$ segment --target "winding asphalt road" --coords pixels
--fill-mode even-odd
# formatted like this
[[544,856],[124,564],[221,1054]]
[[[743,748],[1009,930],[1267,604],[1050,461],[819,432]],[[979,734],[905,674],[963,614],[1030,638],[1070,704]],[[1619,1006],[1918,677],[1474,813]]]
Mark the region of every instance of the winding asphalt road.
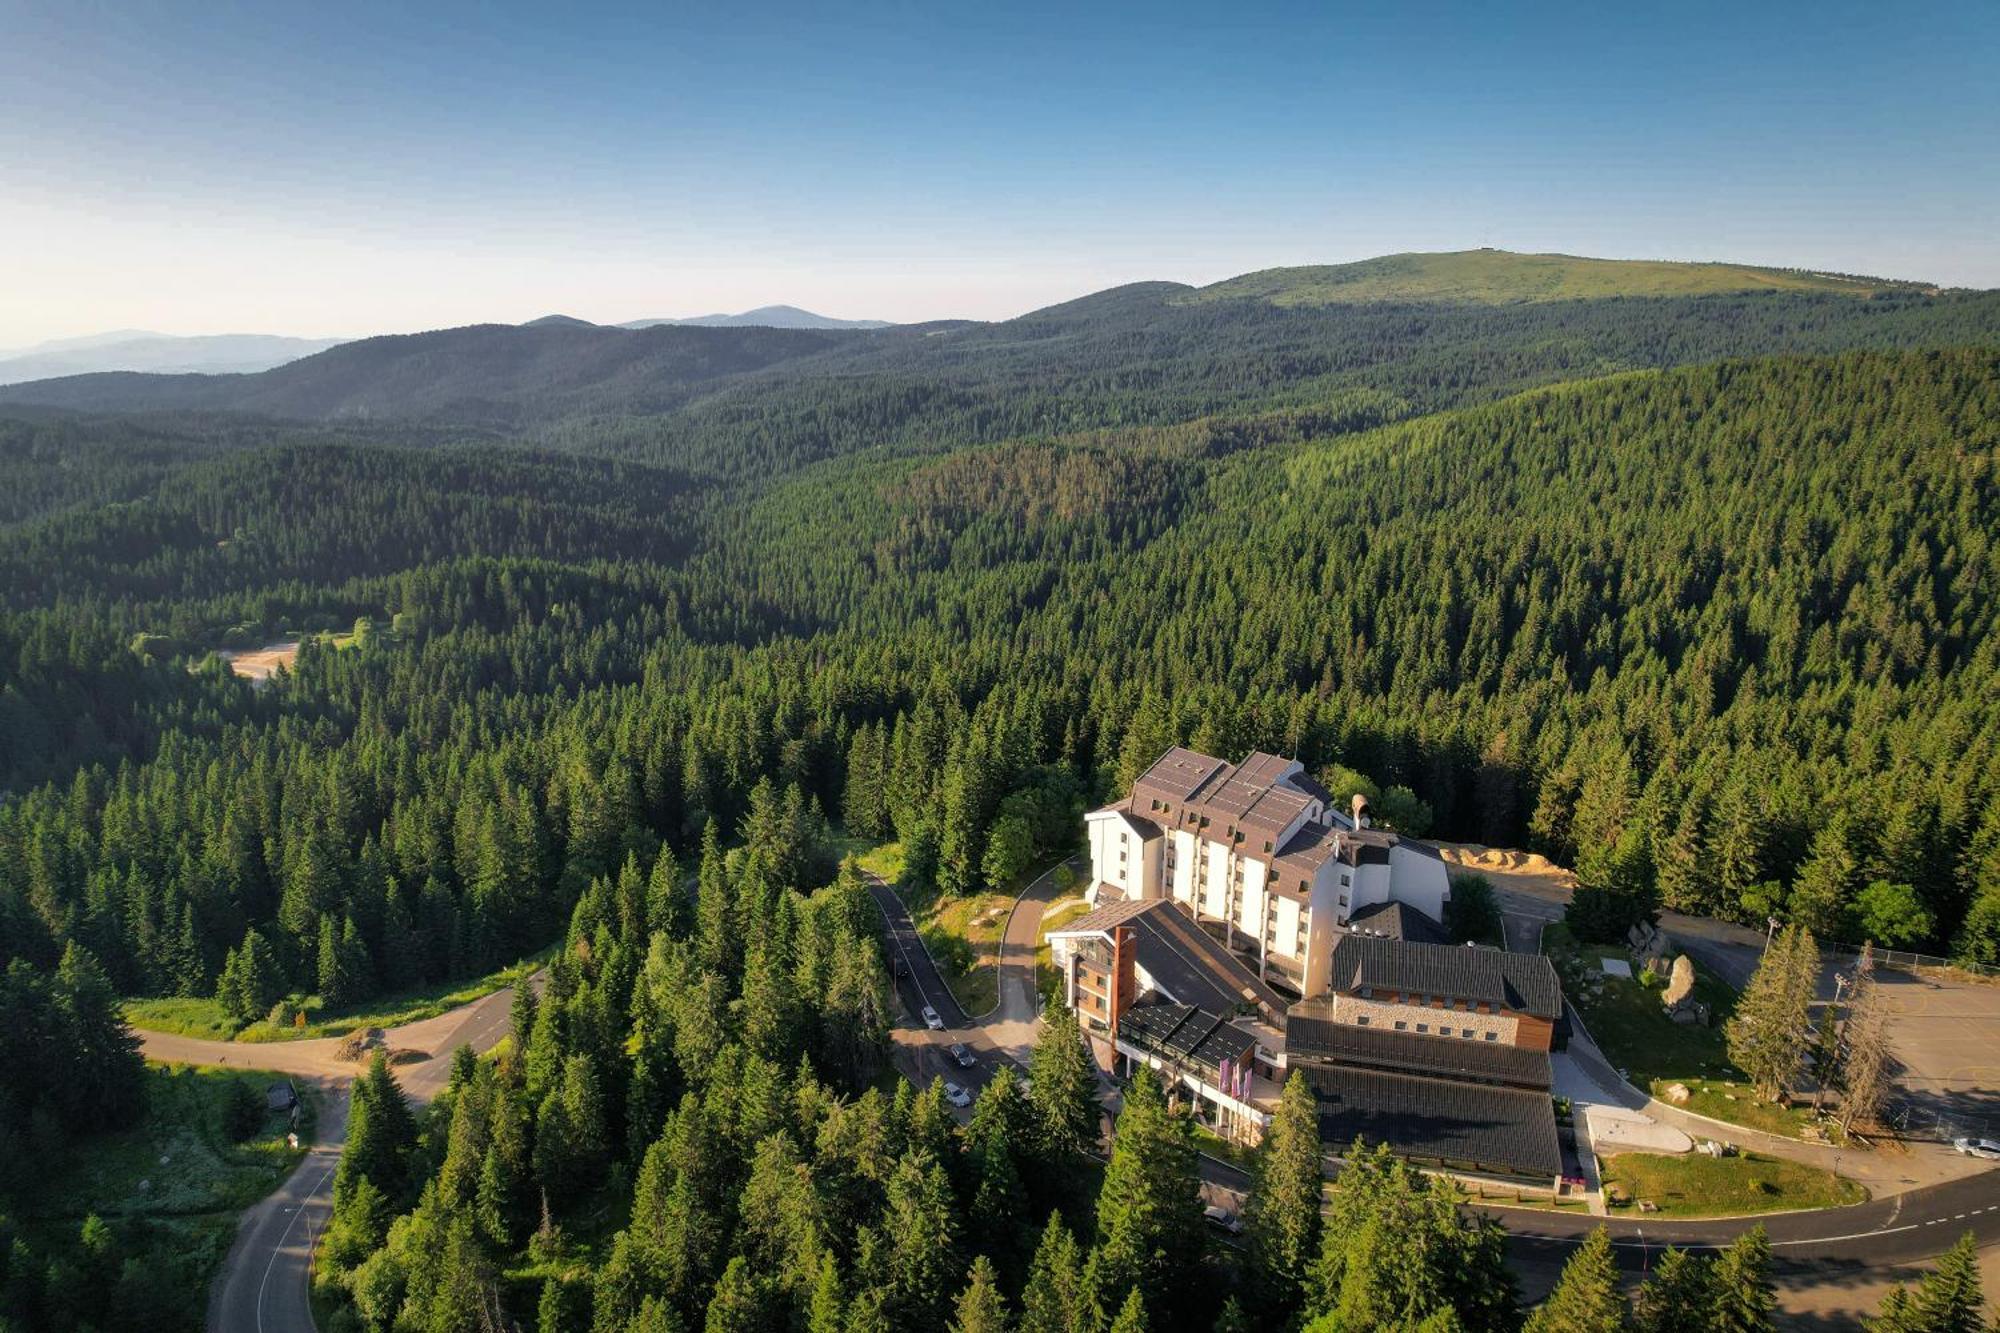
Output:
[[[349,1089],[358,1067],[335,1057],[336,1038],[249,1045],[141,1032],[144,1055],[152,1060],[270,1070],[311,1083],[320,1093],[316,1141],[301,1162],[273,1194],[244,1212],[237,1235],[210,1292],[207,1326],[211,1333],[315,1333],[307,1292],[313,1248],[331,1213],[333,1175],[345,1141]],[[448,1080],[452,1055],[462,1044],[484,1053],[509,1031],[512,991],[506,988],[440,1016],[387,1031],[385,1041],[391,1049],[426,1052],[426,1059],[397,1067],[396,1074],[409,1099],[418,1106],[432,1099]]]

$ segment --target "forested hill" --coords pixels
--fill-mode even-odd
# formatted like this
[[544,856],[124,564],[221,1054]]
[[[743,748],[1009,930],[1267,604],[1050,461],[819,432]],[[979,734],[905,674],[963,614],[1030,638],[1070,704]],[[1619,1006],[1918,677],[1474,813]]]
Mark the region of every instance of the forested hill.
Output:
[[994,324],[958,322],[863,331],[672,327],[631,330],[544,322],[362,340],[257,376],[87,376],[0,388],[0,401],[94,411],[214,410],[315,422],[421,423],[515,436],[544,447],[624,454],[712,476],[761,477],[833,456],[865,452],[926,453],[960,445],[1335,403],[1355,425],[1379,424],[1576,378],[1745,356],[2000,342],[2000,293],[1936,293],[1912,285],[1715,265],[1653,265],[1475,252],[1470,256],[1399,256],[1340,269],[1274,270],[1197,291],[1176,283],[1134,283]]
[[[1784,294],[1422,307],[1175,303],[1185,288],[1137,286],[1001,326],[853,334],[662,415],[554,418],[540,434],[564,453],[467,440],[465,427],[271,422],[236,413],[100,419],[36,410],[0,435],[0,953],[21,1038],[38,1051],[94,1013],[87,1081],[0,1099],[0,1164],[43,1159],[119,1107],[116,995],[174,997],[226,1027],[279,1023],[473,977],[557,942],[541,998],[524,986],[508,1055],[464,1065],[419,1136],[379,1071],[362,1082],[321,1262],[325,1294],[376,1323],[446,1324],[475,1300],[548,1328],[696,1325],[708,1310],[768,1309],[770,1326],[851,1290],[861,1326],[943,1327],[955,1271],[912,1293],[898,1246],[959,1235],[1027,1306],[1033,1227],[1058,1209],[1098,1118],[1080,1046],[1059,1156],[1025,1175],[987,1138],[962,1233],[943,1088],[885,1096],[889,978],[859,872],[835,873],[832,831],[898,841],[913,893],[1010,889],[1074,849],[1081,817],[1171,744],[1295,754],[1329,782],[1378,785],[1403,830],[1534,848],[1576,865],[1584,884],[1685,909],[2000,963],[2000,357],[1992,298]],[[1091,1253],[1167,1253],[1115,1240],[1134,1163],[1194,1159],[1146,1080],[1127,1095]],[[0,1313],[31,1328],[77,1266],[16,1247]],[[1162,1331],[1214,1327],[1225,1281],[1173,1287],[1193,1258],[1145,1280]],[[302,635],[294,667],[255,690],[207,650]],[[1513,1327],[1497,1260],[1474,1284]],[[76,1252],[113,1253],[132,1236],[118,1218]],[[795,1258],[769,1238],[820,1215]],[[9,1209],[35,1181],[0,1170]]]
[[537,321],[526,325],[488,325],[358,340],[255,375],[223,376],[102,373],[4,387],[0,400],[97,411],[222,410],[288,419],[387,418],[481,426],[510,425],[524,417],[560,416],[613,403],[621,411],[663,411],[685,401],[698,386],[828,350],[856,333],[752,326],[710,329],[660,326],[631,330],[568,322]]
[[[1999,359],[1981,349],[1739,361],[1562,386],[1369,432],[1315,438],[1310,415],[1246,420],[1226,451],[1187,447],[1230,429],[1146,428],[859,465],[829,462],[749,499],[689,486],[676,473],[466,451],[282,450],[203,462],[139,505],[76,511],[0,535],[0,571],[25,594],[5,621],[4,773],[58,784],[0,809],[0,924],[13,950],[48,959],[103,876],[140,869],[160,893],[202,861],[232,806],[156,811],[224,749],[256,748],[281,788],[296,745],[316,754],[299,783],[335,763],[353,805],[311,836],[344,870],[313,901],[349,904],[371,946],[383,876],[461,895],[476,882],[413,842],[399,804],[430,800],[421,774],[379,748],[390,735],[442,764],[464,764],[503,735],[510,758],[483,800],[525,808],[546,874],[565,865],[567,807],[544,807],[559,762],[618,792],[648,831],[685,851],[709,815],[733,826],[748,779],[769,773],[865,830],[916,840],[926,872],[954,891],[982,882],[993,825],[1011,809],[1034,828],[1024,847],[1060,847],[1075,799],[1109,790],[1171,740],[1232,754],[1263,746],[1412,788],[1441,834],[1538,847],[1596,874],[1655,882],[1674,906],[1746,918],[1777,909],[1838,937],[1880,930],[1856,915],[1859,890],[1875,880],[1913,886],[1904,941],[1991,958],[2000,947]],[[122,653],[134,632],[172,633],[190,646],[235,626],[341,626],[362,613],[395,628],[359,648],[308,655],[295,682],[258,700],[225,678]],[[205,967],[277,898],[289,869],[266,862],[243,899],[230,872],[204,870],[192,925]],[[167,985],[136,943],[108,958],[126,984]],[[77,760],[139,760],[112,788],[107,769],[65,790]],[[279,809],[266,791],[258,845],[283,848]],[[142,849],[110,834],[136,823],[162,831]]]
[[1863,297],[1895,292],[1935,291],[1929,284],[1854,275],[1733,264],[1599,259],[1557,254],[1522,254],[1492,249],[1457,252],[1397,254],[1343,265],[1279,268],[1244,275],[1191,292],[1181,299],[1194,304],[1259,298],[1280,305],[1429,301],[1484,303],[1704,295],[1765,291],[1810,292]]

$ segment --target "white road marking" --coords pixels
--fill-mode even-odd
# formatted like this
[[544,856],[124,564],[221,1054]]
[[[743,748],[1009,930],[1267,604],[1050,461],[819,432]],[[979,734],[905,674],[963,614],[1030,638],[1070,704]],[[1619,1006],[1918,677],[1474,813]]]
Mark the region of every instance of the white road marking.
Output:
[[[263,1333],[264,1327],[263,1312],[266,1289],[277,1258],[282,1251],[291,1231],[304,1207],[302,1204],[293,1210],[293,1216],[273,1249],[260,1285],[256,1305],[258,1333]],[[310,1193],[317,1193],[320,1186],[335,1171],[335,1166],[329,1166],[323,1171],[319,1180],[314,1184]]]

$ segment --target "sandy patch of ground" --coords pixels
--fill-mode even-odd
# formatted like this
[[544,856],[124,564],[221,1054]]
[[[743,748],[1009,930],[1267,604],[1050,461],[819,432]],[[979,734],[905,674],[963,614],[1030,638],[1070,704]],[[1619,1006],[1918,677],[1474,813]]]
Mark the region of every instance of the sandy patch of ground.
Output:
[[290,667],[295,660],[300,646],[299,641],[295,639],[276,642],[255,650],[243,651],[222,650],[218,655],[230,666],[232,671],[258,685],[267,684],[277,669]]
[[1576,885],[1574,873],[1538,854],[1516,850],[1490,847],[1481,844],[1440,842],[1435,844],[1446,863],[1455,868],[1489,875],[1513,888],[1537,891],[1537,896],[1564,902]]

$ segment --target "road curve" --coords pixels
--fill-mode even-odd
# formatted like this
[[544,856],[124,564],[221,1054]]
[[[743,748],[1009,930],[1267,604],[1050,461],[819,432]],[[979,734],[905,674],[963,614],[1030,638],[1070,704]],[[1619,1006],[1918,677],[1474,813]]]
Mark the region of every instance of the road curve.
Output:
[[[333,1174],[345,1142],[349,1088],[358,1068],[334,1057],[338,1039],[246,1044],[140,1032],[143,1054],[151,1060],[269,1070],[310,1082],[321,1093],[315,1142],[306,1156],[275,1192],[244,1212],[234,1242],[211,1288],[206,1324],[211,1333],[315,1333],[308,1296],[311,1255],[331,1212]],[[452,1054],[463,1044],[483,1053],[509,1031],[512,990],[503,989],[437,1017],[387,1031],[390,1048],[425,1052],[425,1059],[398,1067],[396,1076],[413,1104],[427,1103],[448,1081]]]

